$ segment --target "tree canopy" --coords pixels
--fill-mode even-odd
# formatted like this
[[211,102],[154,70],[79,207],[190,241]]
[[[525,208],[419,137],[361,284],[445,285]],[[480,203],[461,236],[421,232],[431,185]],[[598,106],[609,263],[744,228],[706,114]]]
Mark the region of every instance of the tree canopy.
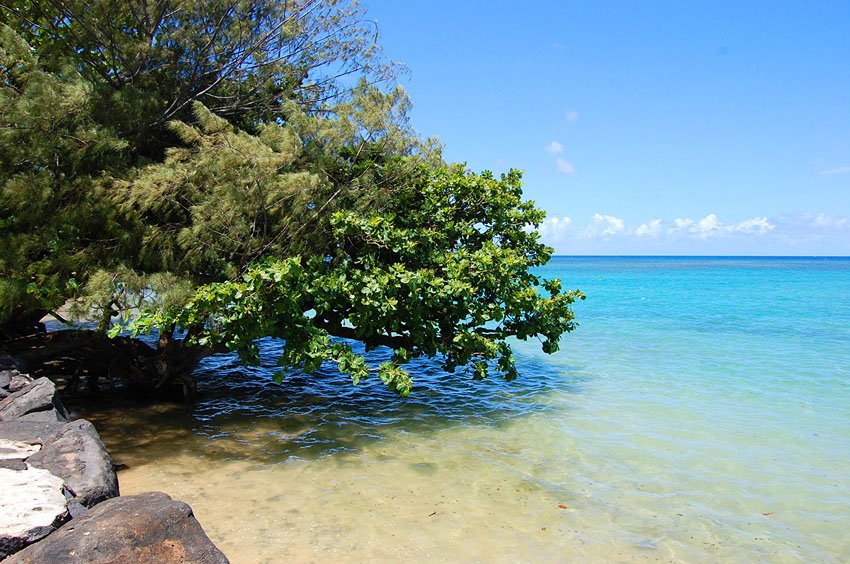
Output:
[[[159,335],[158,361],[129,368],[138,384],[147,370],[152,388],[183,382],[202,356],[225,350],[236,351],[245,362],[258,362],[256,339],[271,336],[283,339],[282,369],[312,372],[330,361],[356,383],[373,372],[399,394],[411,393],[412,379],[403,366],[415,356],[437,357],[448,371],[466,367],[476,379],[494,371],[511,380],[518,375],[508,340],[538,338],[545,352],[556,352],[561,336],[576,327],[571,305],[582,293],[562,290],[559,280],[542,280],[532,272],[551,257],[536,231],[545,214],[523,198],[519,171],[497,177],[443,162],[437,142],[419,137],[408,124],[409,101],[381,56],[374,27],[356,3],[331,0],[108,1],[27,0],[0,5],[0,325],[27,325],[70,300],[104,332]],[[349,339],[394,350],[391,359],[376,367],[354,352]]]

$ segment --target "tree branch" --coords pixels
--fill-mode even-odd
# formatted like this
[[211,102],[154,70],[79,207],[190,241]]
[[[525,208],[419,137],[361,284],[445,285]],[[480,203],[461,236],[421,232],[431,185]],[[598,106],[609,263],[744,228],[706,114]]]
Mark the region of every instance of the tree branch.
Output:
[[377,334],[365,337],[359,335],[355,329],[350,327],[346,327],[336,324],[332,324],[325,320],[320,318],[313,318],[313,325],[318,328],[326,331],[333,336],[343,338],[362,341],[368,346],[385,346],[394,349],[404,348],[411,351],[415,346],[415,342],[409,337],[401,335],[395,335]]

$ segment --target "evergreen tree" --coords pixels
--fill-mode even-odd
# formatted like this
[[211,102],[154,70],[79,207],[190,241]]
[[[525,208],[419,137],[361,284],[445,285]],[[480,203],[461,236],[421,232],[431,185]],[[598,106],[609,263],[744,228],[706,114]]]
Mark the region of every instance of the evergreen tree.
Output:
[[[90,373],[118,372],[131,384],[150,389],[192,390],[191,372],[203,356],[226,350],[237,351],[246,362],[258,361],[255,339],[269,335],[284,339],[283,367],[310,372],[330,361],[357,382],[373,372],[399,393],[409,394],[413,382],[403,366],[413,357],[440,357],[447,371],[467,366],[477,379],[494,370],[510,380],[517,375],[508,338],[540,338],[546,353],[557,350],[560,337],[575,327],[571,305],[580,292],[563,292],[558,281],[542,281],[529,270],[546,262],[551,254],[534,230],[544,213],[521,199],[521,177],[516,171],[499,178],[443,163],[437,143],[419,138],[407,124],[409,101],[401,88],[379,88],[371,82],[385,75],[355,4],[316,0],[293,4],[255,0],[210,3],[121,0],[100,3],[42,0],[3,6],[4,25],[0,31],[0,190],[0,322],[35,318],[71,299],[79,312],[96,317],[97,332],[56,332],[43,338],[35,355],[92,353]],[[342,338],[394,349],[392,360],[374,368]],[[156,351],[118,334],[123,329],[160,336]],[[351,71],[365,76],[351,88],[339,79]],[[5,343],[24,354],[34,338]]]
[[116,208],[108,193],[108,173],[121,166],[121,153],[127,144],[93,119],[92,87],[70,65],[55,73],[46,72],[28,45],[8,27],[0,26],[0,326],[11,320],[25,327],[31,327],[46,313],[77,293],[77,284],[90,269],[118,265],[134,244],[134,230]]
[[283,105],[295,102],[307,112],[325,111],[328,103],[345,97],[352,76],[366,76],[372,83],[392,79],[394,67],[384,62],[376,42],[376,28],[355,0],[98,0],[5,0],[0,7],[0,23],[7,22],[37,51],[46,70],[60,73],[70,64],[95,87],[100,122],[111,124],[139,156],[159,159],[175,139],[168,134],[167,123],[174,119],[192,121],[192,103],[198,100],[212,111],[247,130],[280,117]]

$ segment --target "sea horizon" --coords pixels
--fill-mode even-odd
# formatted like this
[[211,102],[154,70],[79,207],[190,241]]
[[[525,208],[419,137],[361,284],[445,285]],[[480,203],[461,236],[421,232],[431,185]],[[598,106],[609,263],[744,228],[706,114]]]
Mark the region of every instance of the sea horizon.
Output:
[[578,258],[702,258],[747,258],[751,259],[766,258],[770,259],[774,258],[779,259],[850,259],[850,255],[698,255],[684,254],[680,255],[654,254],[647,255],[639,254],[553,254],[552,258],[569,258],[573,257]]

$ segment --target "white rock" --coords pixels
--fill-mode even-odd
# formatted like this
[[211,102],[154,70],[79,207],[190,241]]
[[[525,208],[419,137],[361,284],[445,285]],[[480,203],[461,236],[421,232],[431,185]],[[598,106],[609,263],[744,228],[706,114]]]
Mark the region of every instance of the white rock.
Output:
[[27,470],[15,470],[0,468],[0,552],[10,553],[42,538],[48,534],[67,517],[67,502],[63,492],[63,481],[46,470],[28,467]]
[[0,459],[26,459],[31,455],[39,451],[40,447],[39,445],[33,445],[19,441],[0,439]]

